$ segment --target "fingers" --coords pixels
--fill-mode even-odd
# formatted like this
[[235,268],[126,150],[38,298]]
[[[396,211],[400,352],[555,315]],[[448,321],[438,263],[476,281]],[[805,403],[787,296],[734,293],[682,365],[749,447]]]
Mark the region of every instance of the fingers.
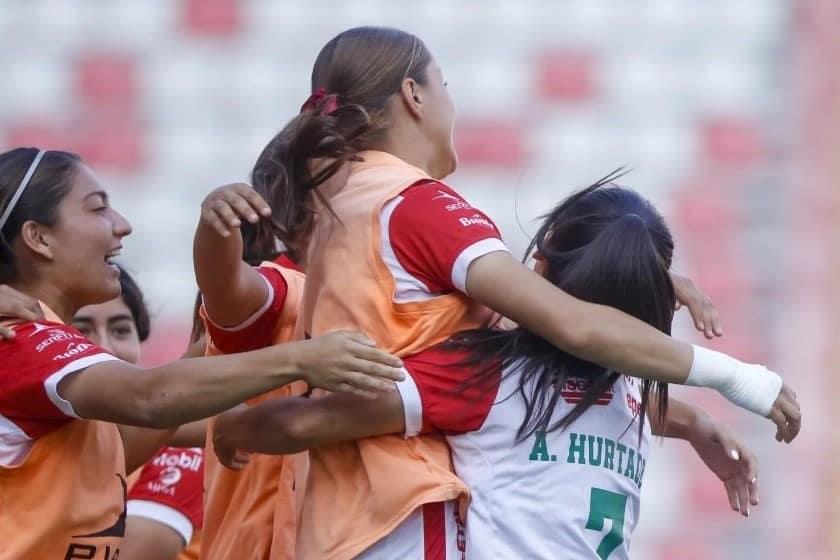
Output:
[[725,481],[724,484],[728,499],[732,510],[737,512],[740,511],[739,500],[739,496],[736,485],[733,481]]
[[353,356],[361,362],[367,362],[371,366],[362,370],[373,375],[377,375],[397,381],[404,380],[404,374],[401,368],[403,364],[401,359],[391,354],[375,348],[359,343],[351,342],[350,350]]
[[43,312],[37,300],[22,293],[6,285],[0,285],[0,317],[7,317],[29,321],[44,320]]
[[[350,371],[342,375],[343,381],[358,389],[370,392],[384,392],[396,390],[393,381],[383,379],[382,376],[378,376],[374,373],[369,373],[357,371]],[[366,365],[362,361],[359,366]]]
[[750,513],[749,492],[749,482],[739,477],[735,484],[738,496],[739,508],[741,515],[748,518]]
[[[240,196],[247,202],[248,206],[256,212],[265,217],[270,216],[272,212],[270,207],[259,193],[253,189],[250,185],[243,184],[239,184],[236,193]],[[254,221],[256,223],[256,215]]]
[[789,444],[798,434],[801,428],[801,422],[802,416],[798,406],[789,400],[785,399],[779,403],[782,412],[785,418],[787,428],[784,441]]
[[717,309],[712,302],[710,298],[700,291],[691,280],[678,274],[672,273],[671,275],[677,298],[676,311],[683,306],[687,306],[697,330],[703,332],[704,336],[709,339],[723,335],[722,323]]
[[222,237],[227,238],[230,234],[230,230],[227,226],[213,210],[208,208],[203,210],[201,214],[202,218],[201,219]]
[[749,499],[751,504],[755,506],[759,505],[759,487],[758,480],[757,476],[750,479],[749,487]]
[[361,389],[347,382],[343,382],[336,385],[329,390],[336,392],[350,393],[367,399],[377,399],[378,393]]
[[236,450],[231,460],[229,468],[233,470],[240,470],[248,464],[250,460],[250,454],[246,452],[240,450]]
[[240,227],[241,221],[228,202],[224,200],[216,200],[212,206],[212,210],[221,221],[226,225],[228,229],[234,229]]
[[15,338],[15,332],[11,328],[5,327],[0,326],[0,339],[7,340],[11,340]]
[[262,197],[252,188],[248,184],[238,183],[225,186],[215,190],[207,197],[202,205],[202,219],[225,238],[231,230],[241,226],[241,217],[251,223],[259,222],[260,215],[266,217],[271,215],[271,209]]
[[777,427],[776,440],[780,442],[784,441],[789,442],[789,426],[788,421],[784,413],[781,409],[778,402],[773,406],[769,417]]

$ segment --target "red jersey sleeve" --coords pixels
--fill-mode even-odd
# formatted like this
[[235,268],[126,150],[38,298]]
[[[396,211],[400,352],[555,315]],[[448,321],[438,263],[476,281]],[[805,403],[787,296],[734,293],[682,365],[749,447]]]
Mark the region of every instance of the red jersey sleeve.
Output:
[[490,366],[497,375],[478,384],[470,383],[477,371],[476,366],[463,364],[466,353],[443,350],[438,347],[433,347],[403,360],[407,374],[406,379],[397,385],[403,402],[406,425],[406,437],[422,433],[437,432],[456,434],[478,430],[483,424],[496,398],[502,371],[494,364]]
[[437,181],[424,181],[410,187],[383,206],[381,217],[383,258],[397,281],[398,301],[401,282],[410,293],[412,285],[431,294],[447,293],[454,290],[465,291],[466,274],[471,261],[493,251],[509,251],[502,241],[500,231],[489,217],[468,203],[450,187]]
[[70,403],[59,395],[57,389],[59,382],[66,376],[101,362],[117,359],[96,345],[74,328],[63,324],[44,321],[22,323],[14,327],[16,337],[9,341],[0,341],[0,465],[18,464],[24,459],[33,441],[61,427],[78,416]]
[[263,306],[241,324],[235,327],[227,328],[215,325],[202,307],[202,316],[206,318],[207,331],[212,342],[218,350],[225,354],[243,352],[270,346],[273,342],[274,331],[278,320],[283,311],[288,288],[285,280],[282,274],[274,268],[266,267],[259,267],[255,269],[262,275],[268,287],[268,296]]
[[203,450],[199,448],[182,448],[164,447],[142,469],[140,477],[128,495],[127,510],[128,516],[136,516],[151,519],[170,527],[183,537],[185,544],[190,542],[193,532],[201,528],[203,515]]

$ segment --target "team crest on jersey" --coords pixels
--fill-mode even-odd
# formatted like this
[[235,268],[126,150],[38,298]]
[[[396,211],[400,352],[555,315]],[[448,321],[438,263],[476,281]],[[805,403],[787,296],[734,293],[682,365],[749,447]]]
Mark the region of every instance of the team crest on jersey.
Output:
[[[589,386],[589,380],[582,378],[572,377],[566,379],[561,389],[561,395],[565,402],[571,404],[577,404],[581,402]],[[596,405],[607,405],[612,401],[614,394],[614,390],[610,386],[602,395],[598,397],[594,403]]]

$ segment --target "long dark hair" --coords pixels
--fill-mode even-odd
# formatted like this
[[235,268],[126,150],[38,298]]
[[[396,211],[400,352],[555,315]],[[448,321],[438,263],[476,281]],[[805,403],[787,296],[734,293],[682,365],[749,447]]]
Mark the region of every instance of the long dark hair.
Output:
[[[56,223],[59,205],[70,190],[81,160],[77,154],[62,151],[50,150],[44,154],[26,188],[0,232],[0,283],[14,282],[17,278],[17,260],[11,245],[19,234],[24,223],[31,220],[51,227]],[[17,148],[0,154],[0,215],[5,211],[19,185],[39,152],[38,148]]]
[[[536,256],[545,263],[545,278],[574,297],[619,309],[670,335],[675,303],[675,291],[669,274],[674,246],[673,239],[663,218],[650,203],[634,191],[611,183],[621,174],[615,172],[563,201],[549,213],[528,248],[528,256],[536,249]],[[522,328],[505,331],[487,328],[458,333],[446,344],[450,349],[469,350],[466,362],[479,368],[470,383],[481,386],[492,383],[497,374],[499,361],[510,374],[518,375],[519,392],[525,401],[527,412],[517,432],[520,441],[539,431],[549,432],[567,427],[583,414],[621,375],[591,362],[584,361],[556,348],[538,336]],[[553,418],[563,384],[572,376],[588,379],[587,388],[581,400],[569,413],[558,419]],[[666,414],[668,385],[644,380],[641,385],[640,438],[651,391],[655,389],[659,402],[659,415],[662,420]]]
[[129,309],[138,334],[138,338],[141,343],[146,341],[150,334],[150,316],[143,293],[139,286],[130,274],[121,265],[117,265],[120,271],[121,299]]
[[[271,218],[263,227],[271,228],[275,236],[291,248],[310,231],[315,214],[314,197],[329,211],[329,206],[316,190],[359,152],[370,148],[383,138],[387,125],[388,103],[402,86],[403,80],[410,78],[422,85],[426,83],[426,70],[432,57],[423,42],[414,35],[396,29],[380,27],[359,27],[342,32],[327,43],[317,57],[311,76],[311,92],[323,90],[325,96],[290,121],[268,144],[260,155],[253,169],[252,184],[263,195],[273,211]],[[322,160],[325,164],[313,169],[312,162]]]

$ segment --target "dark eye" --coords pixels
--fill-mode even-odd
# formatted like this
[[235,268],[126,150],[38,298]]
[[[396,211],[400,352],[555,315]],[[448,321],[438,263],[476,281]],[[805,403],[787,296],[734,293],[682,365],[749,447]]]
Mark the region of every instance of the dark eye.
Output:
[[86,337],[90,337],[91,331],[86,325],[78,324],[77,324],[73,326]]

